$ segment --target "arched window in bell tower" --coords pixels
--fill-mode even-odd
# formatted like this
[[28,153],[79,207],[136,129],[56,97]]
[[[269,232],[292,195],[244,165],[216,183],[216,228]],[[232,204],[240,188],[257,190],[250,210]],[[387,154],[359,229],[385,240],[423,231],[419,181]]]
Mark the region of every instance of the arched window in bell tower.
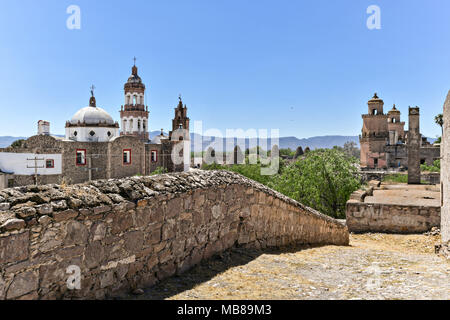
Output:
[[136,106],[137,104],[137,97],[135,94],[133,97],[133,105]]

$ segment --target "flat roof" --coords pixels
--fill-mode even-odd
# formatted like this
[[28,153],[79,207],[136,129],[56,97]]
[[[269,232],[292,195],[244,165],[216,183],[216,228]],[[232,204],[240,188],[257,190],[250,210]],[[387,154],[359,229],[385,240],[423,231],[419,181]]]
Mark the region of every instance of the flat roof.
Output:
[[374,190],[373,196],[367,196],[364,201],[364,203],[400,205],[432,206],[440,207],[440,189],[439,185],[419,185],[397,184],[382,184],[379,190],[377,189]]

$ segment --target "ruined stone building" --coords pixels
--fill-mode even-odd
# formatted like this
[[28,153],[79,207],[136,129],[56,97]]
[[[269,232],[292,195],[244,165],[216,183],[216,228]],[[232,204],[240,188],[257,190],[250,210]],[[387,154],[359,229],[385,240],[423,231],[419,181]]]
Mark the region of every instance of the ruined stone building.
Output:
[[[165,136],[163,132],[152,140],[149,139],[149,110],[145,103],[145,86],[138,74],[138,69],[135,64],[132,68],[132,74],[124,85],[125,103],[120,112],[121,128],[106,111],[98,106],[92,87],[89,105],[79,110],[66,124],[66,132],[63,138],[50,135],[50,123],[42,120],[38,122],[38,135],[29,138],[19,146],[0,149],[0,189],[37,183],[41,184],[60,183],[64,180],[70,183],[81,183],[89,180],[119,178],[137,175],[147,175],[159,168],[165,168],[168,172],[185,171],[189,169],[190,162],[189,121],[187,114],[187,107],[183,105],[180,96],[180,106],[176,109],[171,136]],[[171,157],[175,153],[179,155],[178,159]]]
[[[378,97],[376,93],[368,102],[368,113],[362,115],[363,123],[362,134],[360,135],[361,155],[361,169],[378,169],[399,168],[401,167],[408,168],[408,131],[404,130],[405,122],[401,122],[401,112],[394,106],[386,115],[383,109],[384,105],[384,101]],[[420,145],[418,157],[421,164],[426,164],[431,165],[435,160],[440,158],[440,147],[431,145],[426,138],[421,136],[419,131],[420,139]],[[417,107],[417,116],[419,116],[419,110]],[[420,126],[416,129],[420,131]]]

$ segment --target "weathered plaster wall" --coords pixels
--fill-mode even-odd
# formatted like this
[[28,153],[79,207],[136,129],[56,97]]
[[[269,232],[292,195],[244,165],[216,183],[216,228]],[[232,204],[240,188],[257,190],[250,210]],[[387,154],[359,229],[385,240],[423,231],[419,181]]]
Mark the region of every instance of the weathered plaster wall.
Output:
[[442,209],[441,225],[443,245],[442,248],[442,252],[450,259],[450,90],[445,101],[443,115],[444,117],[443,136],[441,148],[442,159],[441,168],[441,187]]
[[[103,181],[65,187],[54,185],[35,187],[22,187],[0,191],[0,299],[27,299],[102,298],[144,286],[150,286],[165,278],[185,271],[202,260],[233,246],[260,248],[293,244],[325,244],[348,245],[349,237],[347,227],[268,188],[234,173],[222,171],[200,171],[192,173],[184,173]],[[80,267],[82,276],[81,290],[68,290],[66,283],[68,277],[67,268],[74,265]]]

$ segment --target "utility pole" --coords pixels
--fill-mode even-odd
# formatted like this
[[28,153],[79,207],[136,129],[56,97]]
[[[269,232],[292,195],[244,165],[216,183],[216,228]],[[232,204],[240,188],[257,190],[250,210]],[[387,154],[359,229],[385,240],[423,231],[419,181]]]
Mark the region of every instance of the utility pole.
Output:
[[92,155],[87,155],[87,157],[88,167],[83,169],[86,171],[88,171],[88,177],[89,181],[92,181],[92,171],[96,171],[97,172],[101,169],[97,168],[92,168],[92,158],[98,158],[102,155],[96,154],[90,154]]
[[42,158],[37,158],[37,156],[33,157],[35,158],[29,159],[27,157],[27,161],[34,161],[34,166],[31,166],[27,165],[27,168],[31,168],[34,169],[35,184],[37,187],[38,183],[38,169],[41,168],[45,168],[45,166],[38,166],[38,161],[43,161],[46,159]]

